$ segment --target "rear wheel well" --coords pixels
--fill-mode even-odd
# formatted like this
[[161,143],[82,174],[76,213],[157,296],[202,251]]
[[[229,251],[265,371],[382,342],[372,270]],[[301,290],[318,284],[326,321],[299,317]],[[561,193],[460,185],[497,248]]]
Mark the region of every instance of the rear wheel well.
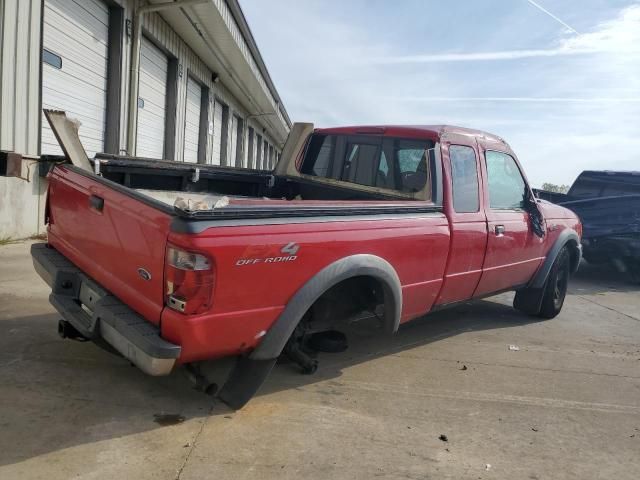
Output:
[[354,276],[339,282],[328,289],[314,301],[303,317],[302,322],[305,322],[305,330],[310,333],[328,330],[339,330],[348,323],[359,319],[372,318],[377,319],[382,325],[391,320],[385,317],[385,303],[392,300],[387,298],[389,294],[385,288],[383,282],[373,276]]

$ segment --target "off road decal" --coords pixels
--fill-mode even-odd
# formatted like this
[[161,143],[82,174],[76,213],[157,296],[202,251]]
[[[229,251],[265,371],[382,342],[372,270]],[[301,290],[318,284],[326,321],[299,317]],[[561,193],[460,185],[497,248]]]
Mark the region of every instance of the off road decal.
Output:
[[251,245],[246,248],[240,257],[235,263],[236,266],[240,266],[264,263],[281,263],[294,261],[298,258],[297,254],[300,248],[300,246],[294,242],[290,242],[285,245]]

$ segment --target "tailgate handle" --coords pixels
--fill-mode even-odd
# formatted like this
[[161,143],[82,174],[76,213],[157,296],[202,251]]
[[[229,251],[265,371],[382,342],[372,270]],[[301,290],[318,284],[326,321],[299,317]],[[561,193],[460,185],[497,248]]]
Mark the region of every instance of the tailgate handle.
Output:
[[103,198],[96,195],[92,195],[89,197],[89,201],[90,207],[98,211],[98,212],[102,212],[102,211],[104,207],[104,200]]

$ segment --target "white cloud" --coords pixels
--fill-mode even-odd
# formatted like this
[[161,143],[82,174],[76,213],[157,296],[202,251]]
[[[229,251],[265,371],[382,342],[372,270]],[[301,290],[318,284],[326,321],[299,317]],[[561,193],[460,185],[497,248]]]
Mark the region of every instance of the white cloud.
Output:
[[[451,35],[441,39],[431,32],[422,33],[423,25],[419,21],[389,22],[389,28],[399,35],[381,35],[380,27],[372,26],[375,9],[369,10],[367,19],[339,13],[344,4],[336,0],[312,2],[244,0],[252,3],[250,20],[259,45],[292,120],[315,122],[317,126],[383,124],[452,124],[489,131],[507,139],[518,155],[533,184],[539,186],[544,182],[569,183],[584,169],[637,169],[640,145],[640,3],[622,10],[604,8],[610,20],[596,23],[587,5],[582,5],[581,16],[582,34],[554,40],[548,33],[531,35],[513,28],[506,19],[488,31],[476,20],[461,20],[450,14],[450,7],[442,6],[434,15]],[[371,58],[395,60],[394,56],[418,45],[432,45],[436,52],[464,43],[451,40],[465,35],[464,45],[475,44],[477,49],[496,50],[520,40],[518,46],[549,45],[549,48],[497,52],[436,54],[434,62],[400,62],[393,64],[370,62]],[[540,23],[548,24],[547,19],[525,6],[527,21],[535,31]],[[466,64],[463,60],[515,60]],[[518,10],[513,8],[504,18],[511,18]],[[279,17],[279,22],[267,21]]]
[[481,52],[449,53],[378,57],[365,60],[377,64],[400,64],[423,63],[481,61],[515,60],[530,58],[585,55],[601,53],[618,54],[640,54],[640,5],[633,5],[622,10],[617,18],[599,24],[593,32],[578,34],[572,29],[577,35],[563,39],[554,48],[540,49],[512,50]]
[[621,97],[617,98],[611,97],[574,98],[570,97],[388,97],[391,100],[406,102],[506,102],[539,103],[581,103],[590,104],[623,103],[640,103],[640,97]]

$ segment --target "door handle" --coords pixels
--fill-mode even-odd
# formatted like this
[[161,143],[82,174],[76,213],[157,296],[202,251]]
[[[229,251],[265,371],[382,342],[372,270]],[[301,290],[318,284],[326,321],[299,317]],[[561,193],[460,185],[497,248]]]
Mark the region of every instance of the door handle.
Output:
[[103,198],[96,195],[91,195],[89,198],[89,206],[99,212],[102,212],[104,207],[104,200]]
[[496,225],[495,228],[495,235],[498,236],[503,236],[505,232],[505,229],[504,225]]

